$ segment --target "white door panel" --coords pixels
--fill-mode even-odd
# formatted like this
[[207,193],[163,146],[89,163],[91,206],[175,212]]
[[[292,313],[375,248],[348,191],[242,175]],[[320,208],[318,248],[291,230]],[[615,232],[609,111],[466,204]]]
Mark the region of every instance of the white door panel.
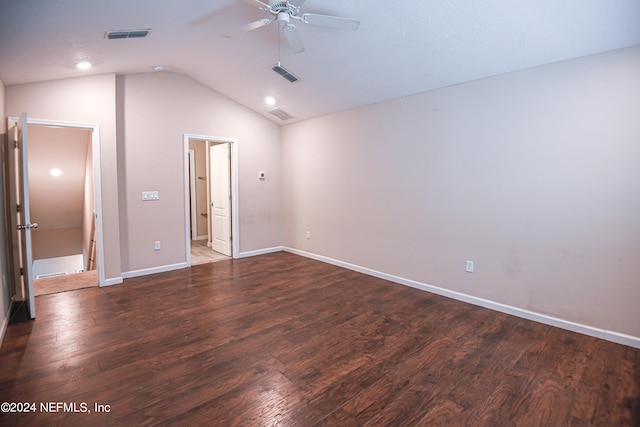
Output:
[[[17,197],[10,197],[11,200],[15,200],[20,207],[14,206],[13,213],[18,211],[16,229],[12,230],[15,241],[19,241],[19,259],[13,261],[21,264],[22,283],[16,283],[17,287],[22,288],[22,292],[16,292],[18,297],[24,296],[31,319],[35,318],[35,305],[32,266],[33,259],[32,254],[31,235],[32,229],[37,228],[37,224],[30,224],[30,212],[28,182],[28,134],[27,114],[23,113],[20,119],[10,123],[13,127],[12,132],[15,138],[13,165],[10,175],[11,180],[10,191],[17,191]],[[20,277],[15,277],[16,282],[20,282]]]
[[231,202],[230,197],[231,193],[230,184],[230,147],[228,143],[224,143],[210,146],[210,187],[212,242],[212,249],[225,255],[231,256]]

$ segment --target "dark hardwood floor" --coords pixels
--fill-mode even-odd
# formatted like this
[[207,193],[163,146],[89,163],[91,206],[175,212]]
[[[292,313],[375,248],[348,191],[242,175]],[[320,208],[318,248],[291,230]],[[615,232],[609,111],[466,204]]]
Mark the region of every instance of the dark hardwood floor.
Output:
[[[0,413],[0,426],[82,425],[359,426],[466,426],[640,426],[640,350],[569,332],[441,297],[286,253],[199,265],[183,270],[126,280],[122,286],[86,289],[36,297],[37,320],[10,325],[0,352],[0,402],[36,403],[36,413]],[[59,413],[44,412],[46,402]],[[95,404],[105,405],[96,413]]]

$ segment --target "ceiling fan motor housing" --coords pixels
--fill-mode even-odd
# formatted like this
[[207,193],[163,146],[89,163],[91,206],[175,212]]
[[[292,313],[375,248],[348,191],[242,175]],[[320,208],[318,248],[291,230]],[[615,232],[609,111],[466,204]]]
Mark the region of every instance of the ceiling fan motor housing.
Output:
[[288,12],[282,11],[277,14],[277,16],[276,20],[282,25],[284,25],[289,24],[290,20],[290,15]]
[[[289,16],[296,16],[298,12],[299,8],[291,4],[287,1],[274,1],[272,0],[268,2],[272,13],[276,14],[278,22],[285,19],[289,22]],[[287,15],[287,18],[284,19],[284,15]]]

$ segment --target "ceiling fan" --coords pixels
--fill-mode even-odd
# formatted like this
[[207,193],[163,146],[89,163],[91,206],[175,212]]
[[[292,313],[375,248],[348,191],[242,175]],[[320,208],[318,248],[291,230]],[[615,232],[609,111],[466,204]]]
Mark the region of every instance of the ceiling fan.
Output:
[[267,25],[275,21],[279,23],[288,42],[293,52],[298,53],[304,52],[304,47],[296,28],[292,21],[299,21],[303,23],[341,29],[356,30],[359,26],[359,21],[347,18],[311,13],[305,13],[298,15],[300,8],[306,0],[299,0],[297,6],[286,0],[270,0],[266,3],[259,0],[241,0],[250,5],[256,7],[273,15],[272,19],[265,18],[241,26],[223,35],[228,38],[242,34]]

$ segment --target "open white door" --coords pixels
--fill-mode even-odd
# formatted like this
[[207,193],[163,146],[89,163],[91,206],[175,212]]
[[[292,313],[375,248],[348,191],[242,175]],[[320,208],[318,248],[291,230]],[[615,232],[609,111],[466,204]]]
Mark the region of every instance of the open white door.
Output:
[[12,184],[10,191],[17,191],[17,198],[10,198],[16,201],[17,223],[14,232],[14,241],[19,241],[19,257],[13,261],[20,264],[20,274],[14,279],[19,282],[21,277],[23,286],[16,284],[18,288],[22,288],[22,292],[17,292],[18,299],[21,295],[26,302],[30,317],[35,319],[35,304],[32,271],[32,263],[31,230],[37,228],[37,224],[30,224],[28,181],[27,130],[28,132],[27,116],[24,112],[19,120],[12,122],[14,139],[14,157],[13,162],[14,170],[10,172],[10,177],[17,186]]
[[210,189],[211,211],[212,249],[225,255],[231,256],[231,210],[230,165],[230,144],[226,143],[210,145]]

